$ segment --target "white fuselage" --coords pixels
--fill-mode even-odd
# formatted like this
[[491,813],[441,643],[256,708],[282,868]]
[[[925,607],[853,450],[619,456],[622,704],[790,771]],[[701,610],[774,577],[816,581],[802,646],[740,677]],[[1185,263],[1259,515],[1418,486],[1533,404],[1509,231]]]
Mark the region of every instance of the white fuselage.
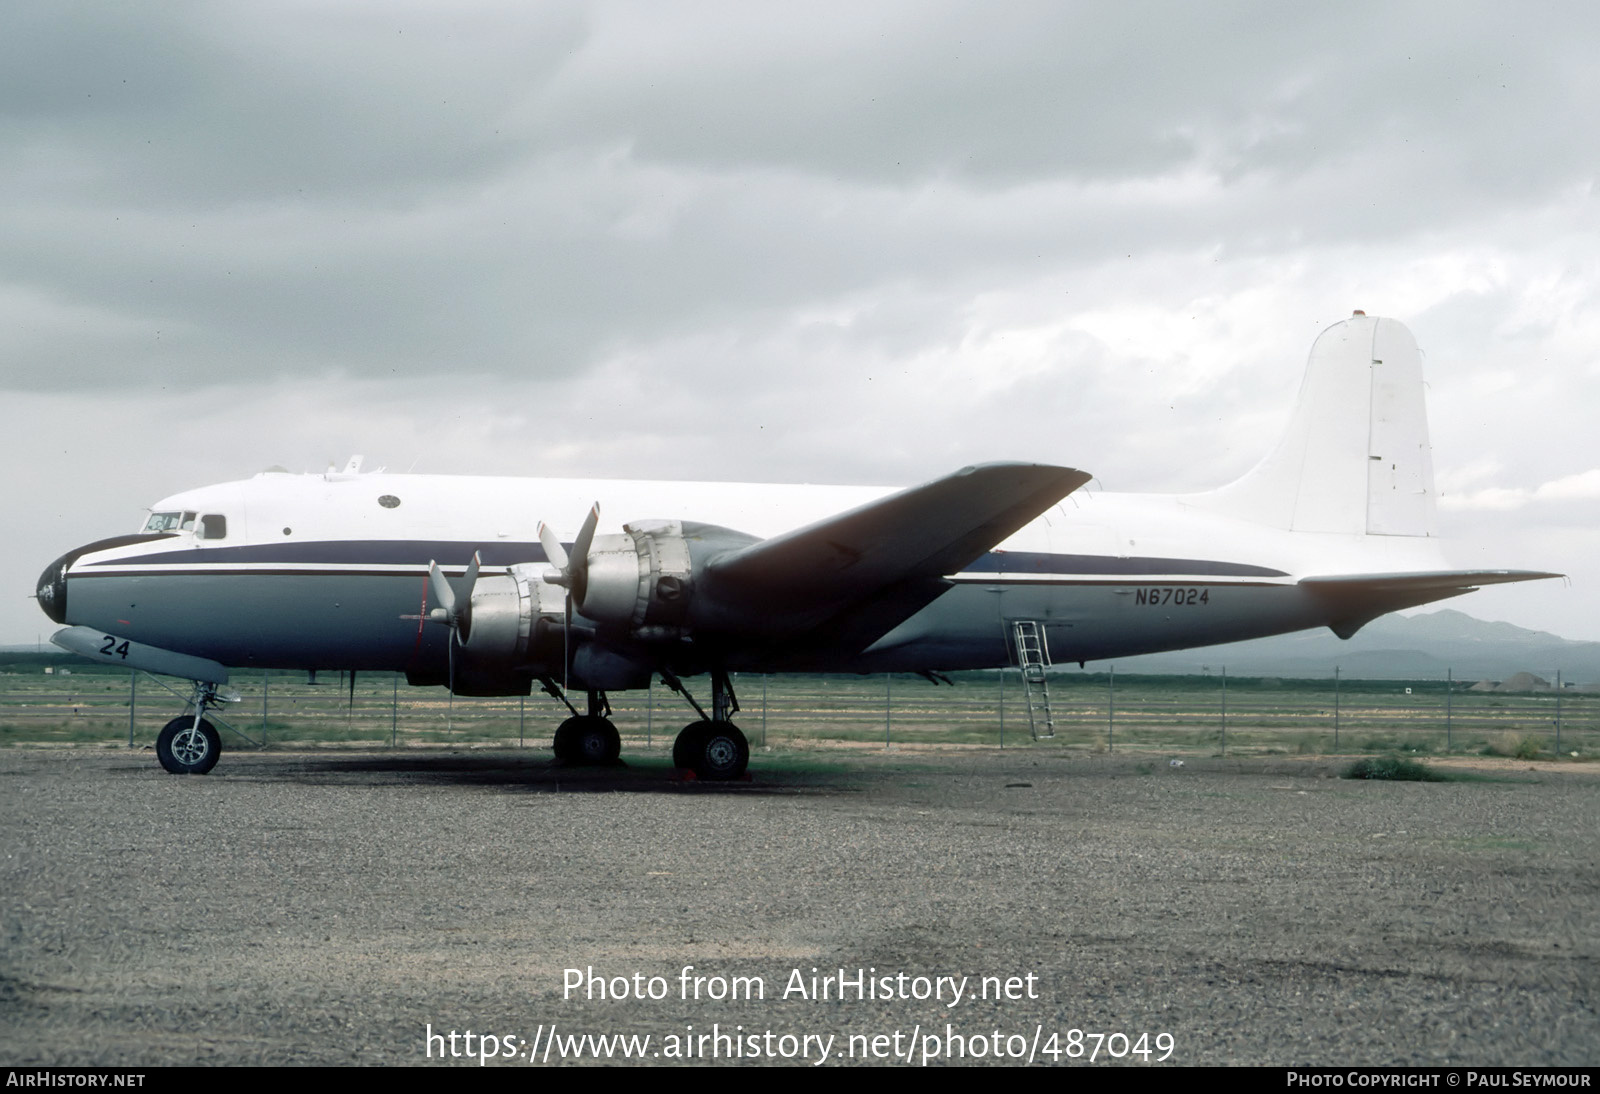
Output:
[[[448,631],[425,624],[428,566],[435,559],[447,575],[460,575],[476,551],[485,575],[546,562],[537,527],[546,520],[569,542],[581,516],[598,500],[602,532],[656,518],[704,522],[764,538],[812,523],[891,493],[878,487],[538,479],[370,474],[270,474],[190,491],[158,501],[152,514],[177,514],[171,534],[86,553],[69,566],[64,621],[239,667],[389,669],[436,676],[448,653]],[[1000,666],[1013,660],[1007,625],[1022,618],[1042,623],[1054,661],[1082,661],[1229,641],[1324,625],[1328,605],[1296,584],[1305,575],[1435,570],[1442,565],[1436,538],[1294,532],[1209,511],[1205,496],[1117,495],[1083,489],[949,578],[949,590],[865,647],[791,661],[734,663],[732,668],[855,671],[936,671]]]

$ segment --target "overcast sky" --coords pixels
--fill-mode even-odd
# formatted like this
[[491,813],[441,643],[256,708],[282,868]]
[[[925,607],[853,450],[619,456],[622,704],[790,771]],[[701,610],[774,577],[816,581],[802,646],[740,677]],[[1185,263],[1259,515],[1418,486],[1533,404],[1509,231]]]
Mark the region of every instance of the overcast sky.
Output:
[[1600,16],[1592,4],[846,3],[316,3],[8,4],[0,14],[0,381],[6,411],[0,642],[30,642],[54,629],[28,596],[46,563],[81,542],[134,529],[157,497],[276,466],[314,471],[358,453],[395,471],[900,484],[924,480],[978,459],[1029,458],[1086,468],[1109,490],[1182,491],[1221,485],[1262,456],[1286,418],[1314,335],[1355,308],[1403,320],[1423,346],[1444,522],[1470,564],[1563,570],[1572,581],[1484,591],[1451,606],[1576,638],[1600,639],[1600,226],[1594,192],[1600,161]]

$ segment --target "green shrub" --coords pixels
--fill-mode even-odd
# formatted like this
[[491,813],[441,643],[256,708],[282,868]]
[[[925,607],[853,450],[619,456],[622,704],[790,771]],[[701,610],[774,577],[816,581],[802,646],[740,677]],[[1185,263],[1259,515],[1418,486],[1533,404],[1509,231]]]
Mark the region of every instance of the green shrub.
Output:
[[1396,755],[1360,759],[1349,765],[1342,773],[1342,777],[1348,779],[1365,779],[1399,781],[1445,781],[1446,776],[1416,761]]
[[1536,759],[1545,748],[1545,741],[1537,735],[1508,732],[1499,734],[1484,747],[1482,754],[1527,760]]

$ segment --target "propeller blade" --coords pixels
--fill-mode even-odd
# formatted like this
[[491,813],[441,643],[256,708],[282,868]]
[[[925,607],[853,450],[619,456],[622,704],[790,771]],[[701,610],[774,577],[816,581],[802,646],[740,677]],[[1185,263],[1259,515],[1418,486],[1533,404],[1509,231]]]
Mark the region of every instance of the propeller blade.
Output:
[[581,528],[575,541],[571,561],[567,569],[567,587],[571,592],[580,609],[586,593],[587,565],[590,550],[600,515],[599,506],[596,502],[592,507]]
[[567,690],[571,659],[571,624],[576,602],[581,604],[586,584],[588,556],[599,520],[599,505],[595,502],[581,527],[569,556],[554,531],[542,521],[537,530],[547,558],[553,568],[543,573],[543,580],[548,583],[564,587],[567,591],[563,616],[563,690]]
[[454,591],[438,566],[436,560],[431,560],[429,570],[429,581],[435,601],[445,612],[447,616],[453,617],[455,613],[456,600]]
[[551,584],[566,585],[566,571],[569,561],[568,556],[555,532],[542,521],[539,526],[538,534],[549,562],[553,569],[544,575],[545,581]]
[[576,564],[586,568],[587,558],[598,522],[600,513],[599,505],[595,502],[586,518],[575,541],[573,554]]
[[473,595],[481,564],[480,553],[475,551],[465,574],[464,588],[458,599],[457,610],[453,617],[453,627],[456,639],[464,643],[469,637],[472,618],[472,605]]
[[446,623],[456,632],[464,631],[470,627],[471,604],[472,596],[481,566],[480,553],[475,552],[464,575],[464,586],[459,594],[442,572],[435,560],[430,561],[429,581],[433,596],[440,606],[429,613],[429,620]]

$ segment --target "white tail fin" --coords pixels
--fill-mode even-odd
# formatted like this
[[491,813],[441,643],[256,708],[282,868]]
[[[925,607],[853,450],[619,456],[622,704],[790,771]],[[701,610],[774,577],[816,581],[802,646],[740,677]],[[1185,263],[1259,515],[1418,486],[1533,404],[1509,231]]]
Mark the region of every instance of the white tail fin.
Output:
[[1437,535],[1434,488],[1419,349],[1409,331],[1398,321],[1358,314],[1325,330],[1312,346],[1302,387],[1287,431],[1279,443],[1256,467],[1235,482],[1210,493],[1189,498],[1192,503],[1223,514],[1295,531],[1420,537]]

